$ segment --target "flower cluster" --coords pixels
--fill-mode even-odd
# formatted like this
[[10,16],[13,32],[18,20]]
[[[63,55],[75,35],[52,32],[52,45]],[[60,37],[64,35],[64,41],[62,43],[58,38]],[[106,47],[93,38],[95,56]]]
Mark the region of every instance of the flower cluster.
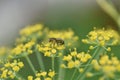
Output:
[[[92,32],[91,30],[87,36],[89,38],[85,39],[82,39],[82,42],[89,44],[95,45],[96,46],[100,46],[104,47],[118,44],[119,43],[119,39],[120,39],[119,35],[116,31],[112,29],[107,29],[106,31],[103,27],[103,29],[94,29]],[[92,46],[91,49],[93,48]]]
[[20,43],[25,43],[30,41],[33,40],[39,43],[40,42],[43,40],[48,40],[50,38],[60,38],[65,41],[66,44],[65,45],[70,47],[74,45],[76,45],[76,43],[78,40],[78,36],[75,36],[74,32],[70,29],[66,30],[68,31],[64,30],[59,31],[55,30],[51,30],[47,28],[44,28],[42,24],[38,24],[34,25],[28,26],[24,28],[20,31],[20,37],[16,39],[18,40],[16,40],[18,45]]
[[[82,39],[82,43],[83,42],[87,44],[91,44],[89,48],[90,49],[94,49],[91,51],[92,55],[92,57],[88,49],[88,52],[83,52],[85,51],[78,52],[74,47],[78,41],[78,36],[75,36],[75,33],[70,29],[57,31],[59,30],[51,30],[47,28],[44,28],[42,24],[35,24],[37,25],[33,25],[26,27],[20,31],[20,35],[18,39],[17,37],[17,42],[11,47],[9,49],[5,47],[0,48],[0,80],[11,80],[15,79],[20,80],[18,79],[27,80],[69,80],[67,79],[76,80],[86,80],[86,74],[88,78],[89,77],[96,76],[101,76],[99,80],[114,79],[118,79],[117,73],[120,73],[120,62],[117,57],[107,55],[108,51],[111,51],[111,46],[116,45],[119,43],[119,39],[120,39],[119,35],[115,30],[111,29],[93,29],[95,30],[89,32],[86,39]],[[31,72],[24,73],[27,74],[24,77],[22,73],[18,73],[24,66],[27,62],[30,66],[25,65],[25,68],[29,68],[32,70],[28,70]],[[71,68],[71,72],[74,71],[72,74],[67,74],[72,77],[66,79],[65,75],[68,72],[64,69],[70,70]],[[45,64],[47,60],[48,64]],[[42,69],[39,72],[38,69]],[[48,72],[45,70],[49,70]],[[72,48],[69,50],[67,49]],[[21,62],[24,61],[25,63]],[[24,72],[24,70],[23,69],[23,74]],[[22,61],[19,60],[21,59]],[[23,76],[21,77],[18,76]]]
[[44,33],[43,25],[41,24],[37,24],[35,25],[31,25],[24,28],[20,31],[20,36],[21,37],[17,38],[16,42],[17,40],[17,43],[21,43],[28,42],[32,40],[36,41],[39,40],[40,36],[41,38]]
[[100,73],[97,75],[102,75],[104,76],[100,77],[100,80],[105,80],[109,78],[113,78],[112,79],[116,77],[115,73],[120,72],[120,59],[119,61],[117,57],[111,57],[111,59],[108,55],[104,55],[97,61],[98,60],[93,60],[92,63],[93,67],[97,72],[94,74]]
[[28,80],[53,80],[53,79],[55,75],[55,71],[48,70],[50,71],[48,72],[45,71],[37,72],[35,78],[32,76],[28,76]]
[[34,51],[32,49],[35,43],[35,41],[30,41],[24,44],[19,44],[14,47],[16,48],[11,49],[11,57],[17,58],[15,57],[25,56],[32,53]]
[[8,62],[3,64],[5,65],[1,66],[0,71],[0,79],[8,79],[6,78],[10,79],[8,78],[13,79],[16,77],[17,77],[17,72],[24,66],[23,62],[15,60],[12,62]]
[[82,52],[78,53],[76,50],[75,48],[75,50],[70,52],[70,54],[68,54],[68,55],[63,57],[63,61],[67,62],[66,63],[66,65],[64,64],[61,65],[61,67],[66,68],[71,68],[69,69],[74,68],[75,68],[79,69],[83,64],[84,66],[84,62],[85,64],[91,57],[92,56],[88,53]]
[[50,42],[46,42],[48,43],[43,43],[39,45],[38,43],[37,47],[38,51],[42,52],[44,55],[45,56],[52,57],[59,56],[60,53],[61,55],[61,51],[66,48],[65,47],[64,45],[60,45],[56,43]]
[[4,62],[8,61],[9,49],[10,48],[5,47],[1,47],[0,50],[0,63],[4,63]]
[[78,36],[75,36],[74,32],[70,29],[67,30],[63,31],[52,30],[54,31],[51,31],[51,29],[48,33],[47,37],[50,38],[60,38],[64,40],[65,41],[65,45],[70,47],[74,45],[74,43],[75,45],[78,40]]

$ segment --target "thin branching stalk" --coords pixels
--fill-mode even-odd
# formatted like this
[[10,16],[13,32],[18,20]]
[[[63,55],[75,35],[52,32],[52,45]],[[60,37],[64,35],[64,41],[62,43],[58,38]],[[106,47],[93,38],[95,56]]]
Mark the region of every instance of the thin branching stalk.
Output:
[[38,63],[42,71],[45,71],[45,69],[42,57],[41,52],[40,54],[37,50],[36,52],[36,56],[38,61]]
[[25,80],[22,76],[17,73],[16,72],[16,76],[15,76],[17,80]]
[[52,57],[52,69],[54,72],[54,57]]
[[[55,70],[54,67],[54,61],[55,57],[54,56],[50,57],[52,58],[52,70],[54,71]],[[53,79],[51,80],[54,80],[54,76]]]
[[70,80],[74,80],[73,79],[77,71],[77,69],[75,69]]
[[[93,54],[92,57],[87,64],[87,65],[91,64],[92,60],[95,59],[99,58],[99,55],[104,52],[104,49],[101,47],[97,47],[97,48]],[[85,69],[84,73],[78,76],[77,80],[84,80],[85,76],[85,74],[91,70],[92,68],[90,65],[89,67],[85,67]]]
[[36,71],[29,57],[27,56],[25,56],[25,58],[27,61],[34,74],[36,74]]
[[[63,62],[62,58],[64,56],[59,57],[59,70],[58,74],[59,74],[58,76],[58,80],[64,79],[65,73],[65,69],[60,67],[62,66],[61,65]],[[63,50],[62,53],[64,54]]]

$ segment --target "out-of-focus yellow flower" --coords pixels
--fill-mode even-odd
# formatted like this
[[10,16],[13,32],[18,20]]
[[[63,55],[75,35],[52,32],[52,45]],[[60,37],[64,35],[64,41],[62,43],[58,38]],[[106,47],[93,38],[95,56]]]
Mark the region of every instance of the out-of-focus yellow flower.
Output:
[[28,76],[28,80],[33,80],[33,76]]
[[26,27],[20,31],[20,35],[26,36],[31,35],[31,34],[36,32],[42,30],[43,26],[42,24],[35,24],[37,25],[29,26]]
[[[107,78],[114,78],[116,73],[119,72],[120,72],[120,68],[119,70],[120,67],[118,69],[118,65],[119,67],[120,65],[120,61],[116,58],[118,57],[111,57],[110,59],[108,55],[103,55],[100,59],[99,61],[95,60],[92,61],[93,66],[96,71],[97,69],[97,73],[99,71],[100,72],[104,75],[102,76],[106,75]],[[103,80],[104,80],[104,79],[103,78]]]
[[52,79],[55,75],[55,71],[49,71],[48,76],[50,76]]
[[52,78],[48,77],[46,78],[44,79],[46,80],[52,80]]
[[31,25],[24,28],[20,31],[20,37],[16,39],[17,44],[28,42],[32,40],[36,41],[40,40],[43,34],[47,32],[44,31],[47,29],[44,29],[42,24],[34,24],[36,25]]
[[92,73],[88,72],[86,73],[86,77],[92,77],[94,75]]
[[10,53],[9,54],[10,50],[8,47],[0,47],[0,63],[5,63],[3,62],[9,61],[9,57]]
[[24,44],[20,44],[16,45],[12,50],[11,48],[11,54],[10,54],[12,58],[16,57],[17,56],[22,57],[27,55],[33,53],[33,50],[32,49],[35,44],[35,41],[30,41]]

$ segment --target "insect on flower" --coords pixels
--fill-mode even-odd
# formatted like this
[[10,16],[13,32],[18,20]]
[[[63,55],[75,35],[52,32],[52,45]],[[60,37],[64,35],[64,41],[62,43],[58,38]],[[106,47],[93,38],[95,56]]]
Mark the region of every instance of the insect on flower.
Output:
[[55,43],[59,45],[64,45],[64,40],[63,40],[60,38],[49,38],[49,42],[51,42],[55,44]]

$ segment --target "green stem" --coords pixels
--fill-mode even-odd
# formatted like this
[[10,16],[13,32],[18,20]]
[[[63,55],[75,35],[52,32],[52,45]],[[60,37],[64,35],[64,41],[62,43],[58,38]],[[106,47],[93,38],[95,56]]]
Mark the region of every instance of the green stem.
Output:
[[73,80],[74,77],[77,71],[77,69],[75,69],[72,75],[71,80]]
[[58,74],[58,80],[64,80],[65,73],[65,69],[63,68],[61,68],[61,64],[63,64],[63,60],[61,59],[63,59],[64,51],[60,52],[63,54],[59,57],[59,74],[58,72],[59,76]]
[[[54,72],[54,56],[52,56],[52,69]],[[54,80],[54,76],[53,79],[51,80]]]
[[54,72],[54,57],[52,57],[52,69]]
[[22,77],[17,73],[16,72],[16,76],[15,76],[17,80],[26,80]]
[[111,16],[118,25],[120,29],[120,15],[116,9],[115,8],[113,4],[108,2],[109,1],[103,0],[97,0],[97,2],[104,11],[110,16]]
[[[92,59],[90,59],[86,65],[90,65],[88,64],[90,64],[92,60],[96,53],[98,52],[99,48],[97,48],[93,54],[92,57]],[[86,73],[84,71],[84,73],[79,75],[77,78],[77,80],[83,75]],[[86,71],[87,66],[85,68]]]
[[38,61],[38,63],[42,71],[45,71],[45,69],[42,57],[41,52],[40,54],[37,50],[36,52],[36,56]]
[[59,59],[59,74],[58,72],[59,76],[58,74],[58,80],[62,80],[60,79],[64,80],[65,70],[63,67],[62,69],[60,65],[64,62],[63,61],[61,56]]
[[36,73],[36,71],[29,57],[27,56],[25,56],[25,58],[27,61],[29,65],[34,73],[35,75]]

